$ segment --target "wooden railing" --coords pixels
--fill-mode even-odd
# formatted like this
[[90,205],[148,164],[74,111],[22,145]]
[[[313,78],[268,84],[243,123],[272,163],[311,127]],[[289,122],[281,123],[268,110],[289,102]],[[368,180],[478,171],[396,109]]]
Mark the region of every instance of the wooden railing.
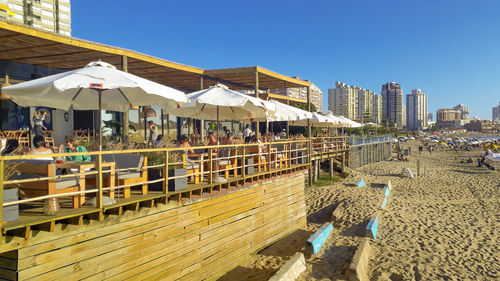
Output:
[[[105,195],[112,198],[119,192],[123,194],[115,199],[120,203],[137,202],[154,198],[176,198],[180,200],[184,194],[203,194],[206,189],[210,191],[218,186],[236,182],[245,182],[250,179],[267,177],[280,173],[285,173],[292,170],[309,168],[313,155],[348,150],[348,139],[344,137],[333,137],[331,138],[321,138],[277,141],[269,143],[258,143],[234,145],[204,146],[185,148],[163,148],[115,151],[101,151],[81,153],[60,153],[48,155],[21,155],[0,157],[0,206],[0,218],[3,217],[4,208],[17,205],[39,204],[49,199],[73,197],[74,212],[64,217],[79,216],[78,208],[83,206],[87,196],[97,198],[91,212],[101,213],[113,207],[103,205],[103,199]],[[16,165],[35,165],[33,160],[43,156],[57,159],[80,155],[90,155],[92,162],[68,162],[57,160],[49,163],[59,169],[52,173],[23,170],[22,174],[7,175],[7,166],[16,171]],[[28,194],[21,199],[3,202],[4,188],[18,188],[20,192]],[[141,166],[125,165],[120,159],[120,155],[143,155]],[[55,183],[76,178],[76,185],[67,189],[54,189]],[[10,225],[16,222],[8,222],[3,225],[3,231],[13,229]],[[131,193],[129,189],[134,186],[140,186],[140,190]],[[19,223],[20,228],[35,222],[31,221],[25,224]],[[180,184],[180,190],[175,190],[176,184]],[[29,177],[25,177],[29,172],[34,173]],[[187,188],[181,185],[187,181]],[[35,209],[41,213],[43,209]],[[196,153],[189,153],[191,149]]]

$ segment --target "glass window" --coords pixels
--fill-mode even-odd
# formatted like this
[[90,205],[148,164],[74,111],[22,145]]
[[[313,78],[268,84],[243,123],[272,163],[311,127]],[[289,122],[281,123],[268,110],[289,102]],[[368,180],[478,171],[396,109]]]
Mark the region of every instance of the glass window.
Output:
[[1,130],[21,130],[28,129],[30,124],[29,119],[29,107],[21,107],[9,100],[3,100],[0,102],[1,106],[0,114],[1,122]]

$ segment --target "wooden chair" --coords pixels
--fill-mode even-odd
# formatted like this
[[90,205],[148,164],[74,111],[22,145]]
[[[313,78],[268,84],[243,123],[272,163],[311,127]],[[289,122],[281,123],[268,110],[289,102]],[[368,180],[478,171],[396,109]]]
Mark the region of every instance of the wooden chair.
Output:
[[[140,185],[141,187],[141,194],[144,195],[148,194],[148,184],[141,184],[141,182],[148,182],[148,173],[147,169],[143,170],[143,168],[147,166],[147,157],[137,154],[104,154],[102,158],[104,162],[114,162],[117,170],[128,169],[124,171],[119,171],[114,174],[108,173],[103,175],[103,184],[110,186],[114,176],[116,185],[132,185],[127,187],[122,188],[123,192],[123,198],[129,198],[131,195],[131,186]],[[95,175],[91,175],[93,177],[87,178],[87,182],[95,182]],[[114,192],[110,190],[110,197],[114,199]],[[111,177],[111,179],[107,178]]]
[[[198,162],[203,160],[203,154],[198,157],[191,157],[193,156],[188,157],[187,152],[182,154],[182,168],[186,168],[186,174],[189,175],[196,174],[193,176],[194,180],[193,179],[194,184],[198,184],[200,181],[201,177],[200,172],[202,165]],[[196,160],[193,162],[189,161],[189,159]]]
[[28,132],[27,136],[24,134],[19,135],[18,140],[20,148],[21,147],[29,147],[30,145],[30,139],[29,134]]
[[[52,179],[41,181],[20,183],[16,186],[25,193],[29,197],[35,197],[39,196],[60,194],[85,190],[85,181],[75,177],[74,178]],[[16,162],[16,170],[22,173],[12,179],[26,179],[42,177],[52,177],[56,175],[56,165],[54,161],[50,160],[14,160],[11,162]],[[68,195],[73,198],[72,207],[74,208],[78,208],[82,206],[84,202],[84,194],[79,195]]]
[[288,152],[288,145],[284,144],[278,144],[276,148],[275,155],[274,153],[275,166],[280,169],[284,167],[288,167],[288,161],[289,157]]
[[237,177],[237,161],[236,157],[231,157],[236,155],[236,150],[234,149],[229,148],[225,147],[226,148],[220,148],[219,152],[218,153],[218,158],[224,158],[218,160],[217,163],[219,170],[223,170],[225,179],[229,179],[229,174],[231,168],[233,172],[233,177]]
[[268,159],[267,154],[262,151],[263,149],[258,146],[252,146],[247,148],[247,154],[257,154],[253,156],[254,164],[256,164],[257,170],[259,172],[268,170],[268,166],[267,159]]

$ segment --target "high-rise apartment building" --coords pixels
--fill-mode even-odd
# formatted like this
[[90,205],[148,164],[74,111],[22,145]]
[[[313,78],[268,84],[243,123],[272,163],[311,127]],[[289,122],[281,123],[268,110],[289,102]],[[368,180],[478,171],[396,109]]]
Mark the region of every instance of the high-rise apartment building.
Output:
[[365,89],[357,86],[351,86],[343,82],[336,81],[335,84],[336,87],[332,89],[328,89],[328,109],[335,115],[341,115],[350,119],[365,122],[371,122],[380,123],[381,113],[381,97],[377,95],[369,89]]
[[[287,96],[300,99],[307,100],[307,88],[303,87],[301,88],[287,88],[273,89],[269,91],[272,93]],[[311,99],[311,103],[315,106],[318,111],[322,111],[323,101],[323,94],[321,90],[316,85],[311,82],[310,91]],[[294,77],[292,78],[301,79],[298,77]],[[309,82],[309,80],[304,80]],[[248,91],[253,92],[254,91]]]
[[373,107],[372,105],[373,111],[373,122],[377,124],[381,124],[382,122],[382,97],[379,95],[374,95],[373,98]]
[[48,31],[55,32],[68,36],[71,36],[71,17],[70,0],[0,0],[0,19],[4,19],[12,21],[16,23],[23,24]]
[[427,115],[427,119],[428,123],[431,122],[433,122],[433,116],[432,112],[428,112]]
[[358,92],[357,96],[358,100],[357,107],[357,119],[361,121],[373,121],[373,103],[374,93],[371,91],[367,89],[359,88],[358,86]]
[[498,119],[500,120],[500,101],[498,106],[492,108],[492,120],[494,121]]
[[336,88],[332,89],[328,89],[328,109],[333,112],[334,115],[341,115],[347,118],[352,119],[357,119],[357,109],[358,105],[357,100],[357,90],[353,87],[341,82],[337,81],[335,83]]
[[385,125],[402,129],[405,125],[406,113],[402,110],[404,109],[403,98],[403,92],[401,88],[400,84],[393,82],[388,82],[382,86],[381,97],[382,95],[382,121]]
[[461,118],[459,119],[468,119],[469,115],[469,107],[462,104],[458,104],[458,105],[453,108],[453,109],[458,110],[461,112]]
[[406,128],[410,130],[424,130],[427,126],[427,94],[422,93],[421,89],[413,89],[411,94],[406,95]]
[[461,113],[459,110],[453,109],[438,109],[436,113],[436,122],[449,121],[461,120]]

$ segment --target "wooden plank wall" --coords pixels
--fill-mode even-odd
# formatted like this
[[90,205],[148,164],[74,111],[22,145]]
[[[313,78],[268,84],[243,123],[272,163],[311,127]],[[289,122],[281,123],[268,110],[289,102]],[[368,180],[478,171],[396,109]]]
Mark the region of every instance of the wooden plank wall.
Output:
[[306,210],[304,190],[304,172],[300,171],[235,188],[228,194],[182,206],[177,202],[155,207],[145,215],[144,212],[126,213],[112,223],[106,220],[89,226],[51,233],[52,239],[45,236],[24,247],[0,255],[4,257],[0,262],[0,268],[4,267],[10,274],[16,270],[18,280],[157,280],[214,280],[239,264],[252,254],[282,237],[291,233],[306,223]]

